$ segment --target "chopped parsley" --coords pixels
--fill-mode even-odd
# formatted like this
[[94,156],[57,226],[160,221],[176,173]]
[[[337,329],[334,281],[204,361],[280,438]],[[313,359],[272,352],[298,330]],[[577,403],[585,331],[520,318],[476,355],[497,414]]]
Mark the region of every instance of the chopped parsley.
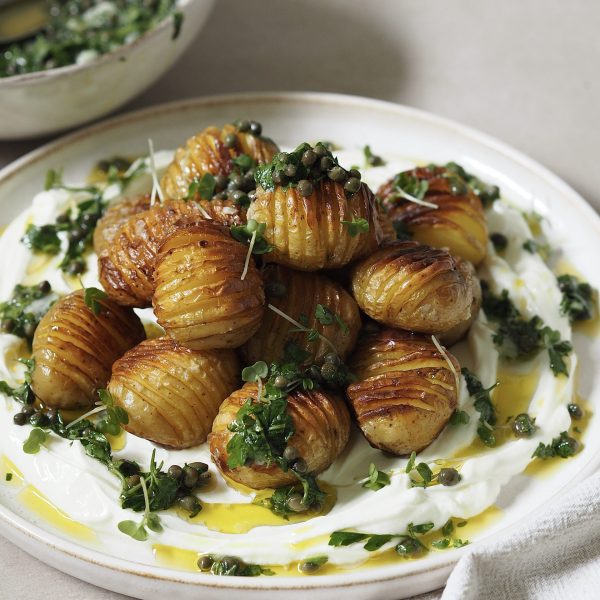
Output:
[[595,307],[596,297],[596,293],[589,283],[584,282],[580,282],[578,278],[572,275],[560,275],[557,278],[559,288],[562,294],[562,298],[560,308],[562,314],[568,316],[570,322],[573,323],[593,318]]
[[102,300],[106,300],[108,297],[104,291],[94,287],[85,288],[84,295],[84,302],[96,316],[100,314],[102,306],[100,302]]
[[498,381],[488,388],[485,388],[477,376],[464,366],[461,371],[465,379],[469,395],[474,398],[474,407],[480,415],[477,431],[478,436],[485,445],[489,447],[495,446],[496,442],[496,438],[494,432],[494,427],[497,422],[496,410],[491,400],[491,391],[498,385]]
[[562,431],[559,437],[553,439],[550,444],[546,444],[540,443],[534,452],[532,457],[543,459],[547,459],[556,457],[565,458],[571,457],[579,451],[580,445],[578,441],[568,435],[567,431]]
[[369,474],[367,479],[362,483],[362,487],[368,489],[375,491],[377,491],[391,484],[391,482],[389,474],[383,471],[378,470],[375,464],[371,463],[369,467]]

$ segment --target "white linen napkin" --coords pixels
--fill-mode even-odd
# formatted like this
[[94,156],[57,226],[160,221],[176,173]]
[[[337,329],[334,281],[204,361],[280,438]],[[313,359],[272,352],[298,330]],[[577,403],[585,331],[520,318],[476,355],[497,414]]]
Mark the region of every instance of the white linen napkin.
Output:
[[524,521],[522,526],[508,536],[474,545],[461,558],[452,572],[441,597],[435,592],[416,597],[412,600],[491,600],[600,600],[600,473],[597,473],[550,502],[543,510]]

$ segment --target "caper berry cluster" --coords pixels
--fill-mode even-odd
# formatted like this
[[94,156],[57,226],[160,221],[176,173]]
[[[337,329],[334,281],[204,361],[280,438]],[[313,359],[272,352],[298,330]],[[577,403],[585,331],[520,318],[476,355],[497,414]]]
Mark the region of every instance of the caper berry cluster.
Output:
[[339,355],[333,352],[329,352],[323,358],[323,363],[320,365],[313,365],[309,368],[308,373],[309,377],[316,383],[325,387],[337,388],[346,385],[351,379],[351,375],[348,368],[339,356]]
[[225,556],[219,557],[212,555],[203,555],[198,559],[197,564],[201,571],[206,572],[210,572],[214,575],[236,575],[240,576],[249,575],[256,575],[260,574],[260,568],[258,568],[256,573],[249,571],[251,566],[244,562],[241,558],[233,556]]
[[180,507],[188,512],[193,516],[198,513],[201,508],[200,502],[197,497],[191,494],[193,490],[206,484],[211,476],[206,463],[200,462],[192,462],[183,466],[173,465],[169,467],[167,474],[174,479],[179,484],[178,495],[178,503]]
[[300,195],[307,197],[311,196],[314,190],[314,185],[323,180],[328,179],[342,185],[347,196],[354,195],[361,187],[361,173],[356,169],[347,170],[340,166],[337,160],[325,144],[319,142],[314,147],[307,143],[303,143],[291,152],[279,152],[270,163],[258,168],[256,174],[256,183],[265,189],[274,189],[276,185],[284,188],[295,187]]
[[254,178],[255,170],[253,166],[244,172],[234,171],[227,175],[220,174],[215,177],[215,193],[212,199],[222,200],[226,200],[230,199],[240,206],[249,206],[250,202],[254,199],[256,186]]
[[27,399],[29,403],[24,405],[19,412],[15,413],[13,420],[14,424],[21,426],[29,424],[35,427],[45,428],[57,422],[58,418],[58,411],[54,409],[45,410],[40,407],[35,407],[33,404],[35,397],[30,387],[28,389],[28,397]]

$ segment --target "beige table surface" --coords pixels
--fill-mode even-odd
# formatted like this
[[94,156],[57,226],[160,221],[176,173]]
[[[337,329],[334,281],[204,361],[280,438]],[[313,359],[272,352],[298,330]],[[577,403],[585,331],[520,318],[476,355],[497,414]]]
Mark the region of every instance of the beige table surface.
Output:
[[[337,92],[381,98],[425,109],[475,127],[506,142],[544,164],[568,182],[592,204],[600,210],[600,37],[597,33],[600,16],[600,3],[593,0],[280,0],[219,0],[206,28],[180,62],[162,80],[122,110],[130,110],[172,100],[214,93],[262,90],[303,90]],[[100,589],[53,570],[0,537],[0,598],[108,600],[125,597]],[[43,143],[39,140],[13,143],[0,142],[0,167]],[[428,600],[439,597],[439,592],[419,598]]]

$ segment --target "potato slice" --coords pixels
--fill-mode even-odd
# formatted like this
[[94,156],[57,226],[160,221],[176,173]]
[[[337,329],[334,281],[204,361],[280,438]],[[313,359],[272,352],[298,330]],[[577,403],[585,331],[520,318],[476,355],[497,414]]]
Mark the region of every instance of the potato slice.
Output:
[[159,323],[173,339],[192,349],[235,348],[247,341],[260,327],[264,309],[264,295],[262,278],[252,259],[250,259],[246,275],[242,278],[248,247],[232,238],[228,229],[210,222],[203,222],[194,226],[178,230],[165,241],[160,250],[154,277],[156,289],[153,299],[154,310]]
[[167,336],[145,341],[130,350],[114,364],[108,389],[117,404],[127,411],[129,422],[124,427],[128,432],[167,447],[180,449],[197,445],[205,441],[221,403],[239,384],[239,367],[237,358],[232,351],[194,351],[179,345]]
[[84,301],[84,292],[80,290],[59,299],[42,319],[35,333],[32,346],[35,365],[32,377],[32,388],[36,396],[48,407],[66,409],[91,408],[98,399],[96,391],[106,387],[113,363],[127,351],[145,338],[144,329],[139,319],[131,309],[125,308],[108,299],[98,300],[101,310],[96,316]]
[[420,451],[431,443],[445,426],[457,405],[458,393],[455,374],[460,373],[460,366],[452,354],[446,353],[454,368],[454,373],[445,358],[430,339],[424,336],[398,330],[386,329],[366,337],[358,346],[349,365],[358,380],[347,388],[347,396],[360,428],[372,446],[397,455],[402,455]]
[[[295,432],[288,442],[288,447],[293,447],[307,463],[307,472],[317,474],[328,468],[342,451],[348,442],[350,430],[350,417],[344,401],[334,394],[320,390],[304,391],[297,389],[288,396],[288,410],[294,424]],[[234,434],[228,429],[228,425],[235,420],[238,411],[249,398],[256,400],[258,391],[257,384],[248,383],[228,397],[221,406],[208,439],[213,460],[221,472],[232,480],[255,489],[263,489],[269,487],[278,487],[297,483],[297,479],[291,471],[283,472],[276,464],[268,465],[249,464],[231,469],[227,463],[227,444]]]
[[397,241],[379,250],[355,266],[352,273],[352,290],[357,303],[372,318],[386,325],[424,333],[436,334],[448,331],[470,318],[473,304],[473,291],[472,282],[459,267],[457,262],[446,250],[436,249],[412,241],[402,242]]

